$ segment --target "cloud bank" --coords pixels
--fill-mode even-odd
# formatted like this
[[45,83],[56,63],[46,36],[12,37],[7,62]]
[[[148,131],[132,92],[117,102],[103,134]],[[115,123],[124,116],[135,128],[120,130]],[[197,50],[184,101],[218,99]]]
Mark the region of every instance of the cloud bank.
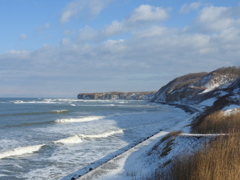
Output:
[[[81,92],[112,91],[132,91],[157,90],[172,79],[178,76],[191,72],[210,71],[223,66],[239,66],[240,48],[240,7],[228,7],[200,6],[200,4],[185,5],[180,10],[181,13],[187,13],[193,9],[199,9],[198,15],[194,19],[193,23],[183,28],[169,28],[163,24],[171,18],[171,10],[147,5],[141,5],[133,10],[130,14],[120,21],[115,20],[99,30],[87,26],[71,36],[67,36],[62,39],[62,43],[58,45],[47,45],[34,51],[9,51],[0,55],[1,71],[0,81],[4,82],[0,94],[10,94],[21,86],[21,90],[18,95],[25,95],[31,91],[33,96],[40,95],[44,96],[51,95],[67,96]],[[76,17],[80,17],[83,10],[83,6],[88,8],[86,13],[93,15],[97,15],[108,5],[110,1],[91,1],[96,6],[93,8],[89,1],[80,0],[76,0],[67,5],[61,16],[61,22],[65,23]]]

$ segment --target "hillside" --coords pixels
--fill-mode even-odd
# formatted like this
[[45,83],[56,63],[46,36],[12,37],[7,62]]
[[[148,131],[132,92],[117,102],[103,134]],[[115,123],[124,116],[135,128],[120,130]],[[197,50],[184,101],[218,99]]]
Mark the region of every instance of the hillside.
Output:
[[167,84],[161,88],[159,90],[151,101],[156,102],[161,102],[172,103],[183,104],[181,103],[188,104],[194,104],[199,103],[210,97],[216,96],[215,91],[223,90],[229,87],[236,79],[240,77],[240,68],[234,67],[229,67],[225,68],[220,68],[216,70],[209,73],[200,73],[188,74],[177,78],[171,81]]

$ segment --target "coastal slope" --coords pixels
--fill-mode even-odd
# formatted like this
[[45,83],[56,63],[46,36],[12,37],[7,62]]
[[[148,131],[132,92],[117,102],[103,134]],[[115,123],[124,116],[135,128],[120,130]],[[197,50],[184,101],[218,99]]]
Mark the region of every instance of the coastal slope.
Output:
[[224,91],[236,80],[240,77],[240,68],[234,67],[224,67],[213,71],[209,73],[201,72],[203,73],[195,73],[189,74],[176,78],[161,88],[157,92],[151,102],[161,102],[179,104],[197,104],[209,98],[215,97],[217,95],[216,91]]

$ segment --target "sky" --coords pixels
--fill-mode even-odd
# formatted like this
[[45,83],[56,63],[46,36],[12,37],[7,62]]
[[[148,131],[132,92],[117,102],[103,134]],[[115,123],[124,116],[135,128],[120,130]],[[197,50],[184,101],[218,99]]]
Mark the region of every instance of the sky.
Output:
[[126,92],[133,91],[156,91],[173,79],[184,74],[200,72],[210,72],[221,67],[240,66],[240,0],[0,0],[0,97],[76,97],[78,93],[120,91]]

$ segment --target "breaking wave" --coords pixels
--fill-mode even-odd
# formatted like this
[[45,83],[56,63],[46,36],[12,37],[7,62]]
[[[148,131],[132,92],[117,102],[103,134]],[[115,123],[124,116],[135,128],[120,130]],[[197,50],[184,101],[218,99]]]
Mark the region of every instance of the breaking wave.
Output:
[[49,104],[64,103],[79,102],[83,100],[67,99],[43,99],[39,98],[41,99],[33,100],[25,101],[21,100],[9,101],[15,104]]
[[79,137],[86,138],[105,138],[111,136],[115,134],[118,134],[123,133],[123,130],[119,130],[117,131],[111,131],[100,134],[90,135],[84,135],[82,134],[78,135]]
[[[82,134],[76,135],[58,140],[52,142],[52,143],[57,144],[74,144],[81,143],[84,138],[106,138],[113,135],[123,133],[123,130],[118,130],[116,131],[111,131],[100,134],[86,135]],[[40,144],[42,145],[35,145],[22,147],[18,147],[14,149],[11,149],[6,151],[0,152],[0,159],[6,158],[14,156],[19,156],[29,154],[31,154],[40,150],[45,144]]]
[[62,109],[64,110],[52,110],[51,113],[58,113],[56,114],[61,113],[66,113],[70,111],[66,109]]
[[53,143],[57,144],[61,143],[59,144],[74,144],[81,143],[82,141],[82,139],[87,138],[105,138],[111,136],[115,134],[118,134],[123,133],[123,130],[120,130],[116,131],[111,131],[100,134],[88,135],[84,135],[82,134],[76,135],[66,138],[55,141]]
[[[91,121],[100,120],[105,118],[105,116],[91,116],[87,117],[77,118],[59,119],[51,121],[38,122],[26,123],[17,124],[13,125],[8,125],[4,127],[20,127],[24,126],[39,125],[45,124],[60,123],[68,123],[83,122],[87,122]],[[61,113],[60,111],[59,113]]]
[[76,135],[74,136],[62,139],[55,141],[54,142],[54,143],[67,144],[71,144],[80,143],[83,141],[78,137],[80,136]]
[[33,112],[19,113],[15,113],[9,114],[11,113],[7,114],[1,114],[0,116],[4,117],[13,116],[24,116],[35,115],[50,114],[54,114],[67,113],[70,111],[66,109],[62,109],[64,110],[55,110],[44,112]]
[[82,122],[86,122],[90,121],[99,120],[105,118],[105,116],[90,116],[88,117],[76,118],[62,119],[58,119],[54,122],[59,123],[67,123]]
[[12,103],[17,104],[55,104],[60,102],[50,101],[51,100],[47,101],[29,101],[15,100],[17,101],[13,101]]
[[0,159],[1,159],[13,156],[18,156],[27,154],[31,154],[32,153],[40,150],[40,148],[44,145],[34,145],[32,146],[20,147],[6,151],[2,152],[0,152]]

